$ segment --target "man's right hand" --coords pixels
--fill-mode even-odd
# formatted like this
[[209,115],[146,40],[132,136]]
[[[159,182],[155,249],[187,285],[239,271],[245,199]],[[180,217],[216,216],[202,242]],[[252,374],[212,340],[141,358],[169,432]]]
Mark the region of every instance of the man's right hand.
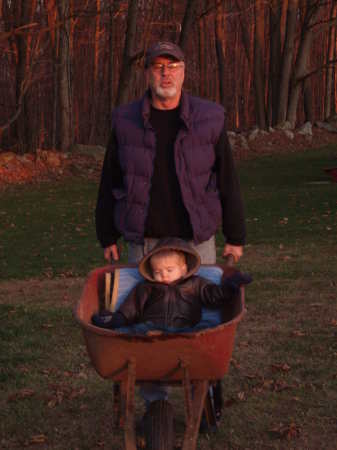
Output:
[[117,244],[112,244],[112,245],[105,248],[104,249],[104,257],[110,264],[112,261],[118,261],[120,258],[120,253]]

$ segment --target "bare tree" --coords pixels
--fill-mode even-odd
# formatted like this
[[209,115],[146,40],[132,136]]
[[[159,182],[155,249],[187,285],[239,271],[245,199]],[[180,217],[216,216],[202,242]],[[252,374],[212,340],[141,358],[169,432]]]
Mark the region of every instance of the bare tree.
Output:
[[97,109],[100,102],[101,94],[101,89],[99,89],[99,82],[100,72],[99,70],[101,61],[100,56],[100,48],[101,26],[101,0],[96,0],[96,10],[95,27],[94,40],[93,63],[93,78],[91,87],[92,91],[91,117],[90,123],[89,142],[92,142],[94,139],[97,126],[97,123],[95,119]]
[[290,81],[295,48],[296,32],[296,26],[298,14],[298,4],[299,0],[289,0],[287,14],[286,27],[285,42],[282,57],[282,61],[280,78],[279,99],[279,104],[277,116],[277,123],[281,123],[285,121],[287,117],[288,99],[289,95]]
[[[17,57],[16,72],[16,103],[15,108],[16,112],[13,116],[9,123],[15,123],[18,149],[20,153],[30,151],[34,148],[33,131],[31,124],[32,106],[27,98],[27,94],[33,82],[33,66],[34,50],[32,49],[33,41],[32,31],[28,31],[27,33],[14,35],[13,49]],[[19,27],[31,23],[36,9],[36,0],[29,2],[24,2],[23,0],[12,3],[14,23],[14,27]]]
[[192,30],[195,18],[196,18],[196,12],[199,5],[199,1],[193,0],[188,0],[186,6],[179,39],[179,44],[182,49],[185,50],[192,34]]
[[59,59],[58,57],[59,73],[58,83],[59,89],[60,128],[60,148],[66,151],[70,148],[73,142],[72,117],[72,105],[70,64],[69,43],[69,33],[70,29],[69,14],[69,2],[66,0],[60,0],[57,4],[58,12],[59,16],[63,23],[59,30]]
[[269,25],[270,45],[269,79],[268,94],[268,121],[269,125],[275,125],[277,122],[277,112],[279,100],[279,95],[281,59],[281,28],[282,6],[278,0],[271,0],[270,5]]
[[[206,66],[207,56],[207,45],[206,47],[207,33],[206,20],[202,15],[198,21],[199,29],[198,27],[199,49],[199,95],[205,98],[206,94],[206,76],[207,70]],[[204,0],[203,9],[207,2]]]
[[108,60],[108,94],[109,106],[111,109],[114,99],[114,94],[115,74],[114,65],[115,60],[114,51],[114,33],[115,29],[114,24],[114,7],[113,3],[110,3],[108,9],[109,19],[108,42],[109,53]]
[[125,40],[122,63],[122,67],[120,73],[117,96],[116,101],[116,105],[126,103],[129,97],[129,87],[131,79],[132,73],[131,73],[133,64],[135,60],[134,55],[136,43],[137,15],[138,16],[138,0],[130,0],[128,8],[127,19],[127,24]]
[[[287,115],[287,119],[294,128],[296,123],[298,102],[305,77],[308,72],[308,60],[309,60],[313,37],[313,28],[312,26],[315,18],[320,11],[320,2],[316,0],[308,0],[307,7],[305,13],[304,24],[302,28],[302,33],[293,74],[291,82],[291,87]],[[307,112],[309,107],[309,102],[307,102]],[[309,79],[305,82],[310,83]],[[306,120],[310,120],[307,117]]]
[[[326,71],[326,89],[324,103],[324,118],[326,119],[330,117],[332,111],[333,85],[334,67],[330,62],[334,60],[336,56],[336,26],[334,25],[329,28],[328,46],[326,58],[326,62],[327,66]],[[331,4],[330,15],[330,21],[335,23],[337,12],[337,2],[333,0]]]
[[224,107],[226,103],[225,87],[224,83],[225,77],[225,58],[224,54],[223,45],[225,38],[225,33],[224,10],[224,6],[222,3],[218,3],[215,15],[215,44],[218,66],[219,90],[220,98],[220,102]]
[[264,58],[263,54],[265,41],[264,36],[264,15],[263,0],[255,0],[255,25],[254,48],[254,77],[255,99],[257,122],[258,127],[262,129],[266,129],[266,119],[265,96],[265,86],[264,63]]

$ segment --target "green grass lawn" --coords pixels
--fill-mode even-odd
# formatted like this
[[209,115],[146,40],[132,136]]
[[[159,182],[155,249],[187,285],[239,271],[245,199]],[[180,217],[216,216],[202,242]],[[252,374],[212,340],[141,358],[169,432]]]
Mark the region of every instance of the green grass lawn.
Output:
[[0,271],[2,279],[48,276],[56,276],[62,274],[83,275],[92,268],[102,263],[102,253],[96,238],[94,226],[94,211],[96,198],[97,184],[76,178],[60,183],[43,183],[39,185],[24,186],[17,188],[13,188],[1,193],[0,210],[2,226],[0,231],[1,245],[1,262]]
[[[200,436],[198,450],[262,450],[266,449],[335,450],[337,439],[336,404],[337,307],[336,300],[337,249],[337,183],[332,183],[322,169],[337,163],[337,146],[323,149],[278,156],[267,156],[239,163],[239,171],[246,209],[248,241],[239,267],[253,275],[254,281],[246,290],[246,303],[248,312],[239,327],[230,372],[223,380],[225,408],[219,431],[213,436]],[[98,184],[82,179],[74,179],[61,182],[10,188],[0,194],[0,447],[5,449],[40,448],[56,450],[109,448],[115,450],[123,449],[122,431],[113,429],[111,382],[99,378],[90,366],[81,334],[72,317],[72,309],[84,280],[75,278],[84,276],[93,268],[104,264],[102,251],[96,241],[93,218]],[[219,262],[224,240],[218,235]]]
[[[0,194],[0,217],[1,221],[0,234],[0,279],[23,278],[40,276],[77,275],[84,275],[95,266],[103,264],[102,251],[96,239],[94,223],[94,211],[97,193],[97,183],[76,178],[60,183],[47,183],[12,188]],[[310,248],[314,257],[323,261],[324,249],[336,244],[336,183],[331,183],[323,168],[336,163],[336,148],[330,147],[323,150],[303,152],[284,156],[270,156],[240,163],[239,169],[246,210],[248,234],[248,244],[257,248],[261,245],[270,247],[270,252],[281,247],[291,248],[292,253],[299,253]],[[217,242],[222,246],[221,235]]]

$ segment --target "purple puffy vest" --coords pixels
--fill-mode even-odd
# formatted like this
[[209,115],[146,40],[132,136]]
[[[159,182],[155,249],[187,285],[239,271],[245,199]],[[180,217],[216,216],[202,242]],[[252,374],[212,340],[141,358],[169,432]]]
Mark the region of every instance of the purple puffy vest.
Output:
[[[216,175],[211,171],[215,161],[214,146],[217,142],[224,126],[224,109],[219,105],[203,99],[191,96],[182,92],[180,116],[184,124],[178,133],[174,148],[176,169],[184,204],[189,214],[193,232],[194,242],[199,243],[210,238],[216,231],[221,222],[222,216],[221,204],[216,186]],[[116,226],[127,241],[139,243],[143,242],[145,224],[149,202],[156,142],[154,132],[149,122],[151,108],[149,95],[147,92],[142,100],[117,108],[114,112],[113,123],[116,133],[120,161],[124,176],[124,188],[112,191],[117,203],[114,211],[114,218]]]

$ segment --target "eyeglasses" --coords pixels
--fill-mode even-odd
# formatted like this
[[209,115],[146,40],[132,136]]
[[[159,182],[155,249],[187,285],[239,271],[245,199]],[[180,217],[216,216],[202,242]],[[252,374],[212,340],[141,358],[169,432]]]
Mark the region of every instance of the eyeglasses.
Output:
[[152,70],[159,73],[160,72],[164,71],[166,69],[170,72],[174,72],[183,67],[184,65],[184,63],[180,62],[171,62],[173,63],[165,64],[159,63],[155,63],[151,65]]

